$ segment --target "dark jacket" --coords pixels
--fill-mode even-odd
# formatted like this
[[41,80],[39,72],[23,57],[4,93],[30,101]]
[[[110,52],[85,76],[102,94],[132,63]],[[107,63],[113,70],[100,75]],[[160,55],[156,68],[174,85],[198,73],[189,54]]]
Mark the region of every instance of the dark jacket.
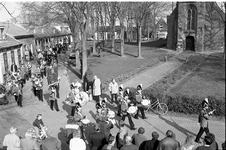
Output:
[[180,146],[179,142],[173,138],[167,137],[166,137],[160,141],[158,148],[158,150],[179,150]]
[[50,136],[48,137],[42,141],[42,150],[61,150],[61,142],[57,139],[53,137]]
[[124,145],[124,146],[119,149],[121,150],[138,150],[138,147],[136,145],[130,144],[132,145]]
[[33,123],[33,126],[38,127],[40,129],[41,129],[41,125],[44,126],[44,124],[42,120],[43,119],[38,120],[37,117]]
[[100,150],[101,148],[106,142],[105,134],[100,132],[93,132],[95,133],[91,133],[89,137],[89,141],[91,150]]
[[157,150],[157,148],[159,144],[160,141],[155,139],[150,140],[146,141],[146,143],[144,145],[144,149],[142,150]]
[[101,121],[99,122],[100,126],[100,132],[104,133],[107,140],[108,138],[111,133],[110,132],[113,127],[113,124],[112,123],[108,123],[105,121]]
[[12,73],[13,72],[17,72],[18,68],[17,65],[13,65],[12,63],[11,68]]
[[147,140],[145,136],[141,134],[137,133],[139,134],[134,134],[132,137],[132,143],[137,146],[139,147],[141,143]]

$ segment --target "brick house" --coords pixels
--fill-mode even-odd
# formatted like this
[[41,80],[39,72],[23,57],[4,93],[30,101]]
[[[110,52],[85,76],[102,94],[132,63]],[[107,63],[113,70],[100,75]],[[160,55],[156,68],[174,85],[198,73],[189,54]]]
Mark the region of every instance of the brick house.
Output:
[[163,18],[160,18],[155,27],[156,29],[156,38],[166,38],[167,36],[167,24]]
[[180,51],[187,50],[197,51],[214,50],[218,50],[223,48],[224,42],[224,26],[223,21],[218,21],[220,20],[220,16],[219,12],[223,13],[217,5],[213,2],[178,2],[176,7],[169,17],[168,15],[167,18],[168,33],[167,40],[167,48],[176,50]]

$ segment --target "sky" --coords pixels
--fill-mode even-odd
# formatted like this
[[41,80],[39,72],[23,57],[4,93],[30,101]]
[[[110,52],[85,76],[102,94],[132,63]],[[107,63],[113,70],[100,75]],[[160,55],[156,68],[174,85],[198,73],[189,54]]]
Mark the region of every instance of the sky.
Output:
[[[14,16],[12,17],[16,17],[18,16],[20,12],[20,8],[18,2],[14,1],[15,2],[11,1],[13,2],[5,2],[0,0],[0,3],[5,3],[6,8],[8,9],[10,13],[13,13],[12,15]],[[11,17],[7,12],[2,6],[1,4],[0,6],[0,22],[4,22],[10,19]]]

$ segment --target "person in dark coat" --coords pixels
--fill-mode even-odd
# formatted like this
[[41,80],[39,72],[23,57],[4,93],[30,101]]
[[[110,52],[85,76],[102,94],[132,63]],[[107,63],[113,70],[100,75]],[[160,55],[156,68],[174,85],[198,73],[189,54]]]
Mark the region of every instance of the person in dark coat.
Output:
[[117,150],[119,149],[115,147],[115,141],[116,141],[114,136],[110,136],[108,142],[108,144],[105,144],[101,150]]
[[12,87],[12,94],[13,94],[15,98],[15,102],[16,101],[18,106],[22,107],[22,98],[23,100],[22,95],[22,86],[20,82],[19,81],[15,81],[15,83]]
[[90,148],[92,150],[101,150],[102,147],[106,142],[105,134],[100,132],[100,128],[99,124],[95,124],[94,127],[95,132],[90,134],[89,136],[89,140]]
[[110,121],[106,121],[108,120],[107,117],[103,117],[103,121],[99,121],[98,123],[100,124],[100,132],[104,133],[106,138],[107,140],[111,134],[111,130],[114,126]]
[[15,63],[14,61],[11,66],[11,72],[17,72],[18,70],[18,68],[16,64]]
[[47,138],[42,141],[42,150],[61,150],[61,143],[58,139],[53,137],[52,134],[52,132],[48,130],[47,133]]
[[209,135],[208,133],[204,138],[204,141],[202,142],[204,142],[202,146],[199,146],[195,149],[198,150],[214,150],[213,146],[212,148],[211,145],[213,142],[213,140]]
[[[143,147],[142,150],[157,150],[157,149],[159,142],[158,137],[159,139],[159,134],[156,132],[152,132],[152,139],[151,140],[147,140],[144,145],[144,149]],[[141,148],[142,147],[138,148],[141,149]]]
[[146,119],[146,117],[144,111],[143,105],[141,103],[143,98],[142,91],[142,85],[141,84],[137,86],[136,99],[136,105],[138,108],[136,115],[133,117],[136,119],[138,119],[139,110],[141,112],[142,118],[142,119]]
[[94,81],[93,77],[94,75],[91,69],[89,68],[88,68],[85,74],[85,84],[84,88],[85,86],[85,91],[89,91],[90,87],[91,89],[92,91],[93,83],[93,79]]
[[175,139],[174,134],[171,130],[168,130],[166,133],[166,137],[160,141],[158,148],[158,150],[179,150],[180,146],[180,143]]

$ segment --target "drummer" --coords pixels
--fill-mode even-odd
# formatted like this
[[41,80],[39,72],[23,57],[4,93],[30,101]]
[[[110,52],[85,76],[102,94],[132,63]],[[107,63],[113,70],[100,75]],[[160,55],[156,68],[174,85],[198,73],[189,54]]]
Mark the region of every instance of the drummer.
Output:
[[126,117],[128,117],[129,122],[131,131],[132,130],[136,130],[135,126],[132,120],[132,118],[130,114],[129,112],[128,114],[128,109],[130,105],[131,100],[130,102],[129,97],[128,95],[124,95],[126,96],[123,98],[121,102],[121,107],[122,119],[124,122]]
[[124,99],[123,92],[123,86],[122,83],[119,87],[119,94],[117,96],[117,116],[121,116],[121,104],[123,97]]
[[143,119],[147,119],[147,117],[145,115],[143,105],[141,103],[143,99],[142,90],[142,84],[141,84],[137,86],[136,99],[136,105],[138,108],[136,115],[133,117],[136,119],[138,119],[139,110],[141,112],[142,118]]

